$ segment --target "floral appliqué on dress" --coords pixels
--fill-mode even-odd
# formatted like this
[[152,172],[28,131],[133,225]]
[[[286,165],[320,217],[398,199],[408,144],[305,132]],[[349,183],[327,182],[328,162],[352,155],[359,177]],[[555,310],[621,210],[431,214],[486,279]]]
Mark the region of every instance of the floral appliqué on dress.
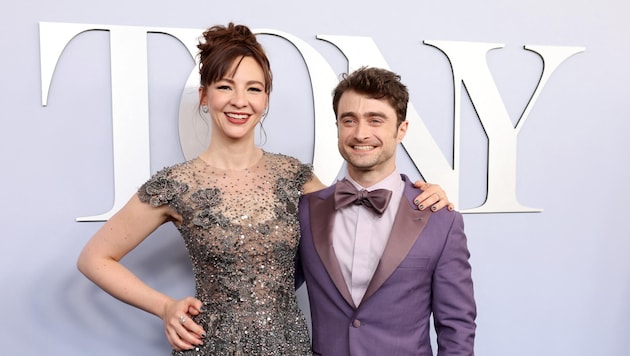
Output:
[[173,355],[288,355],[292,356],[311,355],[310,340],[304,316],[298,306],[294,288],[295,258],[299,242],[299,222],[297,218],[297,206],[305,184],[312,176],[312,167],[301,163],[295,158],[266,152],[256,165],[240,171],[227,171],[211,167],[198,158],[160,171],[139,189],[140,200],[156,207],[167,204],[183,217],[178,227],[190,255],[196,286],[196,295],[204,304],[205,312],[193,318],[206,332],[205,344],[189,351],[181,352],[173,351]]

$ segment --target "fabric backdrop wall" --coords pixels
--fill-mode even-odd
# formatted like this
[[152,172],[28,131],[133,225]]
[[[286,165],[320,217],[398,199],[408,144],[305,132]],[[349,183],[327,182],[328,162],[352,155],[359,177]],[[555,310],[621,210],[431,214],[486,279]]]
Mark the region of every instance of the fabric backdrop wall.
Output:
[[[321,35],[370,37],[389,65],[409,86],[413,106],[448,163],[458,154],[457,189],[449,189],[448,179],[423,170],[421,161],[401,149],[398,166],[414,179],[431,176],[430,182],[442,184],[465,216],[478,309],[476,352],[480,356],[599,355],[615,356],[630,355],[630,234],[621,224],[628,216],[629,97],[630,26],[626,20],[630,5],[620,0],[586,1],[408,1],[238,1],[222,2],[185,0],[176,2],[122,1],[6,1],[0,14],[0,166],[2,170],[2,213],[0,217],[0,275],[2,315],[0,353],[10,355],[154,355],[170,353],[159,319],[114,300],[82,276],[74,266],[80,249],[103,222],[77,222],[77,218],[105,213],[114,205],[113,94],[110,31],[87,31],[68,42],[53,73],[46,106],[42,105],[40,57],[40,22],[201,30],[211,25],[234,21],[258,29],[272,29],[293,35],[317,51],[337,75],[347,71],[350,58],[330,42],[316,39]],[[496,140],[478,118],[479,101],[466,94],[474,88],[453,82],[453,68],[447,56],[428,41],[500,44],[484,56],[497,90],[514,127],[527,107],[528,115],[516,138],[515,196],[520,204],[542,211],[473,214],[469,211],[484,204],[488,190],[499,183],[488,180],[489,144]],[[179,129],[179,111],[186,82],[195,65],[190,53],[175,36],[149,32],[146,43],[147,91],[138,96],[148,109],[149,148],[148,174],[185,159]],[[278,36],[260,35],[271,59],[275,78],[269,117],[265,120],[266,150],[293,155],[305,162],[313,162],[315,103],[309,72],[294,45]],[[151,285],[177,298],[194,293],[188,256],[174,226],[164,226],[122,261]],[[546,63],[525,45],[584,48],[561,63],[547,80],[532,106],[528,106]],[[426,137],[412,123],[409,134],[411,141]],[[302,307],[309,311],[303,288],[298,292]],[[455,135],[454,117],[461,117],[460,135]],[[334,136],[322,141],[334,147]]]

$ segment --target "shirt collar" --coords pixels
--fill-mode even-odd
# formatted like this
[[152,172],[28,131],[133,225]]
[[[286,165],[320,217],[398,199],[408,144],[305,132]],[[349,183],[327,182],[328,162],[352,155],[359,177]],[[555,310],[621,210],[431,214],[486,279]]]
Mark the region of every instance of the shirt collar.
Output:
[[398,171],[394,170],[391,174],[375,184],[369,187],[364,187],[359,184],[348,175],[347,174],[345,178],[349,181],[359,190],[364,189],[370,191],[377,189],[387,189],[391,191],[396,191],[400,188],[401,182],[401,177]]

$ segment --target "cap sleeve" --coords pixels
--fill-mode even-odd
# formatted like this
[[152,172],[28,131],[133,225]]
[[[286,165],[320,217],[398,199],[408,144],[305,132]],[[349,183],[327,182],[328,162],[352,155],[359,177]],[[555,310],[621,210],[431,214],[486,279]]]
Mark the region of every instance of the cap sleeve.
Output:
[[313,166],[310,164],[305,164],[300,162],[299,165],[298,169],[295,176],[296,178],[296,182],[301,191],[303,192],[305,183],[309,181],[313,178]]
[[141,201],[149,204],[154,207],[158,207],[166,204],[170,204],[188,190],[188,185],[184,183],[181,183],[171,177],[171,169],[167,168],[157,173],[140,187],[138,191],[138,195]]

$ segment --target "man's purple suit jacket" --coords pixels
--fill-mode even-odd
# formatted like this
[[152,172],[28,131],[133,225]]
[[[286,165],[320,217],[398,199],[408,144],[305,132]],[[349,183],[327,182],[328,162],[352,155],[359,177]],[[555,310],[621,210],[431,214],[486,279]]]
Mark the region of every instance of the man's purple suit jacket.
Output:
[[303,196],[298,207],[301,227],[301,240],[299,250],[297,284],[306,281],[309,296],[313,333],[313,351],[315,355],[336,356],[350,355],[355,356],[393,356],[397,355],[432,356],[429,319],[432,312],[437,333],[438,355],[473,355],[476,311],[467,244],[461,214],[442,209],[434,213],[427,210],[421,211],[413,204],[413,200],[421,191],[413,186],[406,175],[400,175],[405,182],[404,194],[385,250],[361,303],[355,307],[341,272],[332,244],[332,232],[334,217],[334,186]]

